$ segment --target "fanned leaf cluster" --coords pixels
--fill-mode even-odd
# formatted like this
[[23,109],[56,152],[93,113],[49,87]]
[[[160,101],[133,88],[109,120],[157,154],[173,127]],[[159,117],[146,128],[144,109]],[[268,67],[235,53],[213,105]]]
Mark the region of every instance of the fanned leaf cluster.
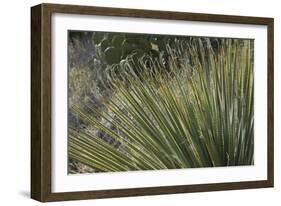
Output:
[[86,105],[91,111],[91,115],[73,104],[71,110],[91,127],[108,135],[120,143],[122,147],[117,148],[97,136],[96,132],[89,129],[78,130],[74,128],[69,128],[69,157],[98,171],[120,171],[210,167],[244,165],[250,165],[254,163],[254,92],[253,65],[253,50],[251,40],[227,39],[220,40],[215,52],[209,38],[195,38],[187,43],[178,42],[178,50],[170,49],[171,58],[169,62],[169,70],[163,68],[168,66],[161,63],[161,58],[157,59],[146,57],[140,58],[137,64],[128,58],[118,66],[118,75],[113,68],[107,72],[111,87],[114,91],[114,96],[105,104],[106,110],[100,111],[90,105]]

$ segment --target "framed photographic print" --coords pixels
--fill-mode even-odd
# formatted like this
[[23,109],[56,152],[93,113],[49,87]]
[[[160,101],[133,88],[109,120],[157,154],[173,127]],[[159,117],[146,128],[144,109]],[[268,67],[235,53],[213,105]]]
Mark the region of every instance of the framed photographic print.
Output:
[[31,147],[31,197],[42,202],[68,200],[146,195],[273,187],[274,172],[273,163],[274,146],[273,141],[273,24],[273,18],[251,17],[144,10],[49,4],[41,4],[31,8]]

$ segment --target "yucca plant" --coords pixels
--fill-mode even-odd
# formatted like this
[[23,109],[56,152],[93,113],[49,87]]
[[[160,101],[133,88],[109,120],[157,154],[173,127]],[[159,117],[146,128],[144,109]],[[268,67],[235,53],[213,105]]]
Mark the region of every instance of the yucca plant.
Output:
[[[104,111],[100,111],[90,104],[86,105],[90,113],[81,109],[75,105],[71,105],[71,110],[78,115],[88,125],[85,129],[69,128],[69,157],[92,168],[97,172],[114,171],[147,170],[210,167],[244,165],[250,165],[254,163],[253,155],[254,151],[254,116],[253,51],[251,40],[221,39],[218,43],[218,47],[215,52],[209,38],[195,38],[187,42],[178,42],[178,49],[168,48],[170,54],[169,69],[164,72],[160,57],[158,60],[146,58],[140,58],[138,65],[127,60],[119,69],[117,75],[113,66],[109,72],[110,86],[114,93],[113,97],[106,103]],[[98,137],[96,131],[101,131],[119,142],[121,146],[117,147]],[[136,72],[141,67],[141,72]]]

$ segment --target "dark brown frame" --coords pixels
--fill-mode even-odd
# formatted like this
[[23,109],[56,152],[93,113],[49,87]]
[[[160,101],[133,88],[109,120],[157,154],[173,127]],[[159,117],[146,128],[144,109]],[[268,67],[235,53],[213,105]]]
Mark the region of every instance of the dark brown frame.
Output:
[[[274,18],[268,18],[206,14],[160,11],[128,9],[67,5],[47,4],[41,4],[31,8],[31,197],[42,202],[99,198],[147,195],[153,195],[177,193],[197,192],[227,190],[257,188],[273,187],[274,181],[274,100],[273,66],[274,58],[273,50],[274,40]],[[267,26],[268,37],[267,41],[268,45],[268,61],[267,65],[268,83],[268,130],[267,134],[268,144],[267,152],[268,156],[267,175],[267,180],[261,181],[255,181],[222,183],[193,185],[173,186],[142,188],[109,190],[89,191],[58,193],[52,193],[51,188],[51,118],[51,36],[51,17],[53,13],[62,13],[86,15],[118,16],[125,17],[155,18],[158,19],[181,20],[210,22],[237,23],[242,24],[263,25]]]

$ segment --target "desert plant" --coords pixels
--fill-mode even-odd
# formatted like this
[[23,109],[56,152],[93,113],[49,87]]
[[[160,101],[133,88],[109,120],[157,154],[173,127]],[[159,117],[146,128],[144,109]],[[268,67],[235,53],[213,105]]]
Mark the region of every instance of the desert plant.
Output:
[[[171,55],[185,60],[186,64],[179,69],[178,62],[171,58],[169,62],[170,69],[163,73],[163,66],[160,61],[151,60],[150,62],[155,67],[154,71],[139,69],[143,72],[136,74],[136,68],[147,65],[147,58],[140,58],[139,64],[134,64],[128,60],[124,65],[122,76],[114,79],[114,75],[110,75],[111,85],[114,90],[114,95],[105,106],[107,109],[101,112],[90,105],[86,105],[95,115],[90,115],[73,104],[71,110],[77,114],[92,127],[109,135],[121,143],[122,147],[117,148],[97,137],[96,133],[87,128],[80,130],[73,128],[69,128],[69,157],[99,171],[119,171],[209,167],[243,165],[253,164],[254,142],[253,130],[254,124],[254,118],[253,52],[251,40],[227,39],[221,40],[215,52],[209,38],[194,38],[183,48],[179,41],[178,50],[169,51]],[[102,117],[103,121],[110,123],[110,127],[100,121],[97,117]]]

